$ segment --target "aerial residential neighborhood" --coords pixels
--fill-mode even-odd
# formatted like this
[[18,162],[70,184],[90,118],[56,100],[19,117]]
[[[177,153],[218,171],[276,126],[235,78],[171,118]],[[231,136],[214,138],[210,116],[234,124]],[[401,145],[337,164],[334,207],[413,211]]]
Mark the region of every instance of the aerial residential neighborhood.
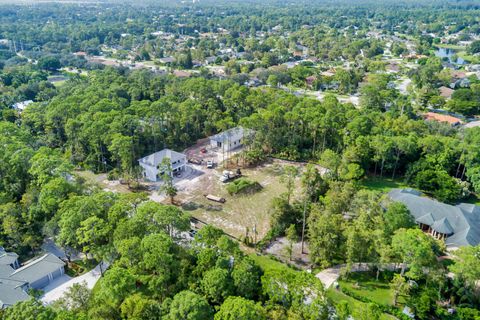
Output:
[[53,0],[0,0],[0,319],[5,320],[179,320],[480,320],[480,4],[473,0],[313,0],[309,1],[243,0]]

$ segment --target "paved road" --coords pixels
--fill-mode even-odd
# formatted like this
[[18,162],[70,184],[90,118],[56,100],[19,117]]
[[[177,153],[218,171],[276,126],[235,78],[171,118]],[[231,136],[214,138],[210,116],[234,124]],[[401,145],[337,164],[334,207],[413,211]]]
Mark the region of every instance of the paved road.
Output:
[[327,289],[336,281],[337,281],[340,276],[341,270],[344,266],[345,265],[339,265],[341,266],[337,266],[330,268],[326,269],[316,274],[316,276],[322,283],[325,289]]
[[[62,297],[65,292],[76,283],[81,283],[85,282],[88,288],[92,289],[101,276],[100,267],[100,263],[92,270],[83,275],[74,278],[70,278],[69,276],[65,275],[58,279],[54,281],[44,289],[45,293],[40,299],[43,303],[48,304],[53,302],[57,300]],[[109,264],[103,263],[102,270],[106,270]]]

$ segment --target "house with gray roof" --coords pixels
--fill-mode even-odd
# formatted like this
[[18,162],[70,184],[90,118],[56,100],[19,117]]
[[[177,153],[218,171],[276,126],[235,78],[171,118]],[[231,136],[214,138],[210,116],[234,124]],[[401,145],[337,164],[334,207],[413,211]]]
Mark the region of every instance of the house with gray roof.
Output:
[[394,189],[388,193],[391,200],[403,203],[409,210],[416,222],[423,231],[427,232],[438,239],[444,240],[448,249],[455,249],[463,246],[470,245],[475,246],[480,244],[480,207],[472,204],[463,203],[456,205],[449,205],[424,196],[418,191],[411,189]]
[[7,252],[0,246],[0,309],[10,306],[18,302],[28,300],[31,298],[27,293],[29,289],[36,289],[40,290],[44,288],[54,280],[64,274],[64,262],[52,254],[48,253],[36,259],[32,260],[21,266],[18,261],[18,254]]

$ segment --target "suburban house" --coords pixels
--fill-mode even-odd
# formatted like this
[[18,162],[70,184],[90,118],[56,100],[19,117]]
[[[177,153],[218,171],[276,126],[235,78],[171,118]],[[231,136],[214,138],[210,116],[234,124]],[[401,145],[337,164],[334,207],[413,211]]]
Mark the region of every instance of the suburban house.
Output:
[[227,152],[235,149],[241,147],[243,143],[243,139],[247,129],[240,127],[235,127],[210,137],[210,145],[214,148],[219,148],[223,150],[221,151]]
[[449,98],[450,100],[454,92],[454,90],[450,88],[443,86],[439,88],[440,96],[448,100]]
[[462,246],[470,245],[475,246],[480,244],[480,206],[476,206],[472,204],[462,203],[454,206],[447,204],[425,197],[418,191],[411,189],[395,189],[389,192],[390,199],[394,201],[403,203],[409,210],[415,221],[423,231],[427,232],[436,238],[444,240],[448,249],[456,249]]
[[430,121],[434,121],[446,123],[450,124],[452,126],[456,126],[462,124],[462,120],[458,118],[449,115],[441,114],[433,112],[428,112],[424,114],[424,116],[425,120]]
[[7,252],[0,246],[0,309],[10,306],[20,301],[28,300],[32,297],[27,293],[29,289],[35,289],[39,290],[44,288],[54,280],[64,274],[64,267],[65,263],[53,254],[48,253],[39,258],[32,260],[21,266],[18,261],[18,254]]
[[473,121],[468,123],[463,126],[466,128],[472,128],[479,127],[480,125],[480,120],[476,120],[478,121]]
[[191,73],[183,70],[174,70],[173,73],[174,76],[181,78],[187,78],[191,76]]
[[138,160],[139,164],[143,170],[143,175],[144,179],[154,182],[159,181],[161,177],[164,172],[164,168],[162,167],[162,163],[165,158],[169,159],[172,170],[172,172],[183,171],[185,170],[186,160],[186,155],[169,149],[164,149],[164,150],[157,152],[145,157]]
[[165,58],[161,58],[160,57],[159,62],[163,64],[169,64],[177,62],[175,61],[177,60],[173,57],[163,57]]
[[314,84],[317,79],[317,77],[313,75],[308,77],[305,80],[306,83],[308,87],[312,88]]
[[400,67],[397,63],[391,62],[393,63],[390,63],[386,65],[386,69],[387,73],[396,73],[400,72]]

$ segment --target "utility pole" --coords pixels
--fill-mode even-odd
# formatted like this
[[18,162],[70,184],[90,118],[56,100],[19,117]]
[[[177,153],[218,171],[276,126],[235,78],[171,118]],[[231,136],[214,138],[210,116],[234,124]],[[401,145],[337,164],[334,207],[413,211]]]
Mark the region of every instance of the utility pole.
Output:
[[304,235],[305,231],[306,217],[306,206],[307,200],[306,198],[304,202],[303,217],[302,229],[301,242],[301,253],[304,254]]

